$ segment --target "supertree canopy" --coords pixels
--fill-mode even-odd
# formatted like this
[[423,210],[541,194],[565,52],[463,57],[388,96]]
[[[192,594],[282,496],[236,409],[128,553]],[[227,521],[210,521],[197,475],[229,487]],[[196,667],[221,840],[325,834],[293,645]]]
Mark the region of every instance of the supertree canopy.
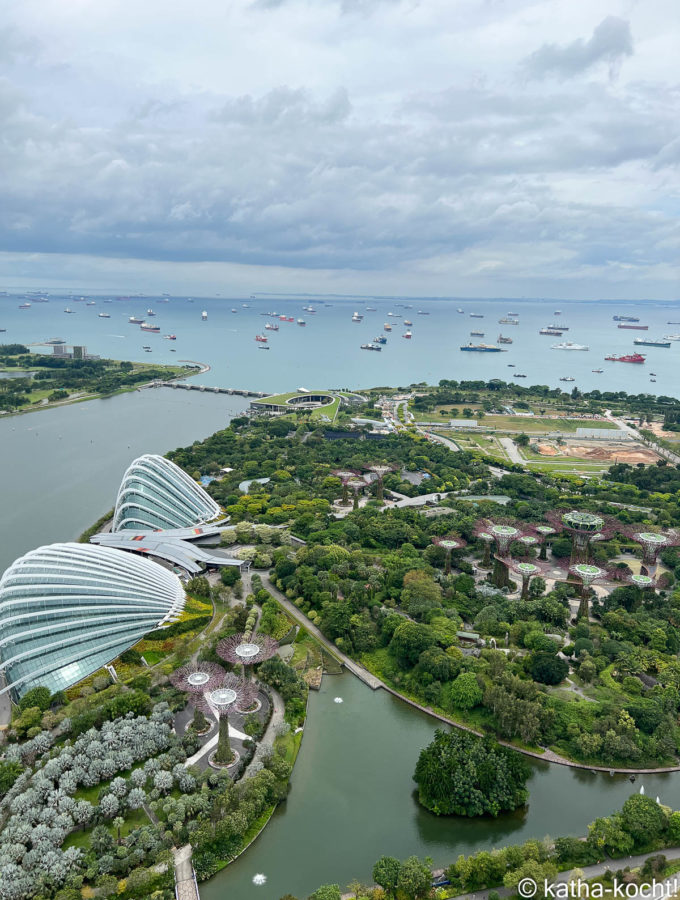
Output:
[[374,472],[377,476],[377,487],[376,498],[378,503],[382,504],[384,499],[384,488],[383,479],[385,475],[392,471],[394,467],[390,464],[384,463],[380,463],[367,466],[368,470]]
[[243,665],[244,680],[246,676],[246,671],[253,666],[273,657],[277,652],[279,645],[275,639],[267,635],[257,634],[248,637],[242,633],[237,633],[221,640],[217,645],[216,651],[218,656],[234,665]]
[[224,669],[219,664],[208,662],[191,662],[175,670],[169,677],[174,687],[191,694],[201,695],[217,686],[226,673]]
[[349,481],[355,478],[358,473],[354,470],[350,470],[348,469],[344,470],[335,470],[332,474],[341,480],[343,489],[342,500],[343,505],[349,505],[348,488]]
[[475,535],[488,545],[488,553],[485,547],[484,565],[488,558],[490,564],[490,543],[495,542],[497,547],[492,578],[494,584],[500,588],[507,586],[509,581],[507,567],[503,560],[509,556],[510,545],[515,541],[522,538],[524,534],[519,528],[507,523],[495,523],[491,521],[482,519],[477,522],[474,529]]
[[611,518],[588,512],[573,510],[568,511],[554,511],[546,514],[546,518],[553,524],[557,524],[572,536],[572,546],[571,563],[587,563],[589,558],[589,548],[593,541],[606,539],[616,531],[617,525],[616,521]]
[[494,541],[493,535],[485,531],[478,532],[476,537],[484,543],[484,554],[481,566],[485,568],[491,568],[491,546]]
[[634,585],[642,590],[656,590],[656,579],[649,575],[631,573],[627,579],[630,584]]
[[641,545],[643,553],[642,561],[643,563],[644,574],[654,574],[657,564],[657,559],[660,552],[665,548],[678,545],[680,542],[680,537],[676,534],[672,532],[661,532],[641,531],[636,528],[625,529],[627,536]]
[[451,570],[451,555],[454,550],[462,549],[467,544],[463,539],[456,535],[448,535],[443,537],[435,537],[432,539],[435,544],[443,548],[446,553],[445,574],[449,574]]

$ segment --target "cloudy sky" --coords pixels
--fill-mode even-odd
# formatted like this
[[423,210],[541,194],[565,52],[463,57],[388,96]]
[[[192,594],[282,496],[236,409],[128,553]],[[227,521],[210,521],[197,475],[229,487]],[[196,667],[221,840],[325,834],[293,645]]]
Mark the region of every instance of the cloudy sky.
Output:
[[0,284],[244,295],[259,291],[462,296],[675,298],[679,296],[680,7],[675,0],[136,0],[12,0],[0,20]]

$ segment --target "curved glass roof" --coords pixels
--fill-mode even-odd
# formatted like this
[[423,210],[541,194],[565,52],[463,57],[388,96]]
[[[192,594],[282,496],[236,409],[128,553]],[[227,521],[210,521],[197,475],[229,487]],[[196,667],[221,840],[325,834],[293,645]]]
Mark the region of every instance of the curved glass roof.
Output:
[[139,531],[173,529],[199,525],[216,518],[220,513],[219,505],[191,477],[173,462],[159,455],[146,454],[135,459],[125,472],[117,497],[112,530],[117,531],[132,529]]
[[6,684],[0,690],[0,694],[10,689],[17,698],[36,685],[44,685],[54,692],[68,687],[100,668],[137,642],[144,634],[176,615],[184,605],[185,595],[180,581],[172,572],[148,560],[113,548],[74,543],[63,543],[41,547],[16,560],[0,578],[0,667],[4,672]]

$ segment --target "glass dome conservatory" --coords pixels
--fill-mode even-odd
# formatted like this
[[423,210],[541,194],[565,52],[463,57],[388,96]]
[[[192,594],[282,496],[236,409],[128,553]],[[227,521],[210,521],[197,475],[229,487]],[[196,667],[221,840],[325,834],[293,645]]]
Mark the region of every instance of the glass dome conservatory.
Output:
[[178,466],[162,456],[146,454],[134,460],[125,472],[117,497],[112,530],[117,531],[132,529],[137,531],[152,530],[164,530],[201,525],[218,517],[220,513],[219,505],[191,478]]
[[53,692],[67,688],[103,666],[139,640],[144,634],[177,615],[183,607],[186,595],[177,576],[160,565],[116,549],[76,543],[62,543],[45,546],[32,551],[15,561],[0,578],[0,668],[4,675],[4,684],[0,684],[0,694],[9,691],[18,699],[33,686],[44,685]]

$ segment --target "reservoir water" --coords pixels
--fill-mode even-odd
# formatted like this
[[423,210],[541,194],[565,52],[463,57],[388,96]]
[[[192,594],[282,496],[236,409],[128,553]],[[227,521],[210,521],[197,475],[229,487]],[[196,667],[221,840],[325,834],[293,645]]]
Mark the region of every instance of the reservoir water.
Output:
[[[432,857],[436,866],[454,862],[458,855],[546,836],[583,835],[592,819],[619,809],[627,797],[644,785],[646,794],[676,807],[680,801],[680,781],[676,775],[642,776],[632,785],[626,776],[613,777],[536,762],[529,785],[530,799],[527,810],[493,819],[436,818],[417,804],[412,776],[420,749],[431,741],[437,723],[382,691],[373,692],[349,673],[338,676],[325,676],[320,693],[311,692],[305,733],[293,775],[291,792],[258,839],[237,861],[200,887],[201,900],[279,900],[286,892],[303,899],[322,883],[339,883],[343,891],[353,877],[370,884],[373,863],[383,854],[404,858],[413,854]],[[256,873],[268,878],[263,886],[252,883]]]
[[[144,297],[107,303],[99,296],[94,307],[68,300],[74,315],[64,315],[65,301],[55,298],[20,311],[21,297],[0,297],[0,326],[8,329],[1,342],[38,342],[59,336],[70,344],[85,344],[90,352],[113,358],[167,363],[190,359],[209,363],[213,370],[199,378],[205,384],[279,392],[304,386],[311,388],[397,386],[423,381],[502,378],[511,381],[513,373],[524,373],[523,385],[542,384],[558,387],[680,395],[677,373],[680,362],[680,342],[673,342],[670,348],[638,347],[648,357],[645,366],[604,361],[606,354],[633,352],[635,337],[656,338],[679,332],[680,303],[597,301],[588,302],[493,300],[313,300],[314,313],[305,312],[306,300],[251,299],[247,300],[172,298],[165,304]],[[469,341],[495,343],[500,332],[514,340],[502,353],[463,353],[458,348]],[[161,333],[151,334],[128,322],[130,315],[143,319],[151,306]],[[639,317],[649,331],[619,330],[612,317],[620,314]],[[366,352],[359,347],[380,335],[386,322],[393,324],[381,352]],[[265,331],[267,310],[294,318],[292,322],[279,322],[279,331]],[[563,337],[538,335],[539,329],[554,322],[569,326]],[[589,352],[551,350],[562,339],[590,346]],[[254,338],[259,332],[267,336],[269,351],[263,352]],[[518,313],[519,325],[498,324],[510,312]],[[558,378],[571,375],[576,381],[562,386]],[[365,317],[358,323],[351,320],[355,310]],[[484,338],[470,337],[471,331],[483,331]],[[176,334],[176,341],[163,340],[163,334]],[[410,341],[402,338],[407,329],[413,333]],[[650,382],[650,372],[656,372],[656,383]],[[299,317],[305,320],[304,328],[295,323]],[[104,309],[111,318],[98,318]],[[151,354],[141,348],[150,345]]]

